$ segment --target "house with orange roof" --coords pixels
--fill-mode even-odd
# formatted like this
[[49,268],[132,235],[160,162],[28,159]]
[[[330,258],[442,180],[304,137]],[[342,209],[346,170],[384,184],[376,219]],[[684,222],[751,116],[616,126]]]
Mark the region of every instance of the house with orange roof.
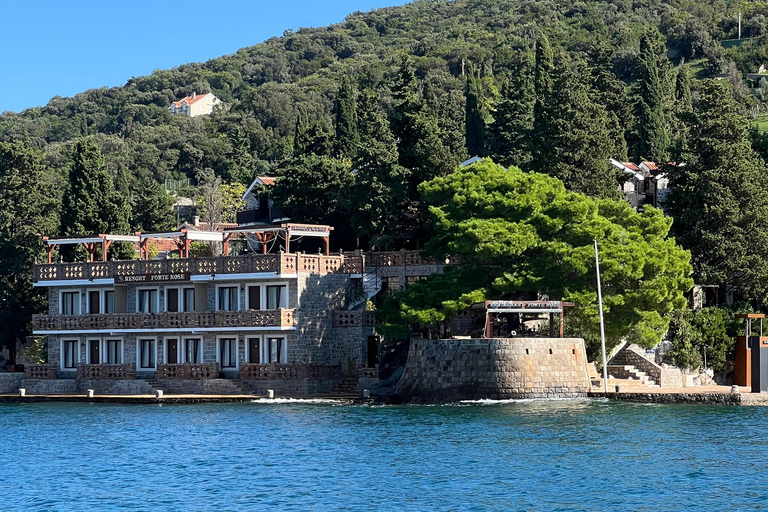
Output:
[[643,161],[639,164],[628,162],[621,162],[614,159],[610,159],[611,164],[628,175],[628,179],[620,186],[624,199],[636,210],[641,212],[646,205],[662,208],[668,191],[668,177],[655,162]]
[[172,114],[182,114],[191,117],[195,117],[205,115],[209,115],[213,111],[214,107],[222,103],[216,96],[211,93],[199,94],[193,93],[179,101],[172,103],[169,109]]
[[270,196],[270,189],[274,187],[276,178],[271,176],[257,176],[242,196],[242,200],[246,202],[246,210],[237,214],[237,225],[270,224],[284,222],[290,220],[274,202]]

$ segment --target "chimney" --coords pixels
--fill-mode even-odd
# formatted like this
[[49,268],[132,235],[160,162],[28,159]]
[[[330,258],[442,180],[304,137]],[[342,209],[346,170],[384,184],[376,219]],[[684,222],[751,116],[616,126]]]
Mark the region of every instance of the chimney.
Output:
[[198,227],[200,222],[200,220],[199,216],[193,216],[193,226]]
[[191,94],[191,99],[195,99],[196,95],[196,93],[194,90]]

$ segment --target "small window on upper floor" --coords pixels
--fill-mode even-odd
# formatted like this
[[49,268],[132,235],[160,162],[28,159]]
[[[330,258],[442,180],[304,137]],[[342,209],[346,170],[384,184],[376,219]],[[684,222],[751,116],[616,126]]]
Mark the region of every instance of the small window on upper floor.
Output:
[[80,315],[80,293],[76,291],[72,292],[61,292],[61,313],[64,315]]
[[288,298],[287,289],[287,285],[268,285],[266,288],[266,309],[270,309],[287,308]]

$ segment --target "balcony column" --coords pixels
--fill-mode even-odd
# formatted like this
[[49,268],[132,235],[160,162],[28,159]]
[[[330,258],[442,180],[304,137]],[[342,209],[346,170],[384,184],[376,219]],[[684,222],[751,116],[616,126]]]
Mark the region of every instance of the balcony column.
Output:
[[102,239],[101,245],[102,247],[102,261],[106,262],[108,261],[107,256],[107,252],[112,243],[112,240],[108,240],[106,239],[106,235],[99,235]]
[[325,236],[327,237],[323,237],[323,239],[325,247],[325,255],[328,256],[329,256],[329,237]]
[[95,243],[89,243],[85,242],[87,243],[83,243],[89,255],[89,262],[93,262],[94,260],[94,255],[97,248],[97,244]]
[[287,228],[284,232],[285,234],[285,243],[286,247],[285,251],[286,253],[290,253],[290,234]]

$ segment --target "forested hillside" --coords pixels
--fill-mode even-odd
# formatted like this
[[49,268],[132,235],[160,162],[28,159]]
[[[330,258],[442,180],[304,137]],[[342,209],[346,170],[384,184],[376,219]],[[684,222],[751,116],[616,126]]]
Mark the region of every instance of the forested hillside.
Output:
[[[768,154],[768,138],[748,125],[761,115],[768,92],[768,79],[748,75],[768,61],[768,2],[700,2],[692,0],[459,0],[425,1],[348,16],[344,22],[324,28],[302,29],[202,64],[189,64],[127,80],[125,86],[90,90],[70,98],[54,97],[46,106],[0,115],[0,173],[6,186],[0,187],[1,241],[5,249],[3,276],[24,274],[40,249],[38,236],[101,230],[122,231],[164,229],[173,224],[168,197],[160,185],[172,179],[193,185],[182,194],[204,196],[219,186],[247,184],[260,173],[279,176],[274,196],[294,219],[335,225],[334,243],[343,249],[421,247],[435,233],[418,185],[447,174],[470,155],[490,156],[496,162],[558,177],[567,188],[598,198],[618,197],[620,176],[607,159],[687,162],[688,167],[668,170],[676,191],[668,211],[676,218],[672,230],[692,253],[697,280],[716,283],[739,283],[746,297],[760,302],[768,283],[768,216],[764,156]],[[190,94],[211,91],[225,103],[211,115],[194,118],[169,114],[169,104]],[[5,281],[0,313],[18,310],[13,285],[31,295],[24,282]],[[743,42],[721,42],[737,37],[737,14],[741,12]],[[24,299],[22,317],[34,308],[32,299]]]

